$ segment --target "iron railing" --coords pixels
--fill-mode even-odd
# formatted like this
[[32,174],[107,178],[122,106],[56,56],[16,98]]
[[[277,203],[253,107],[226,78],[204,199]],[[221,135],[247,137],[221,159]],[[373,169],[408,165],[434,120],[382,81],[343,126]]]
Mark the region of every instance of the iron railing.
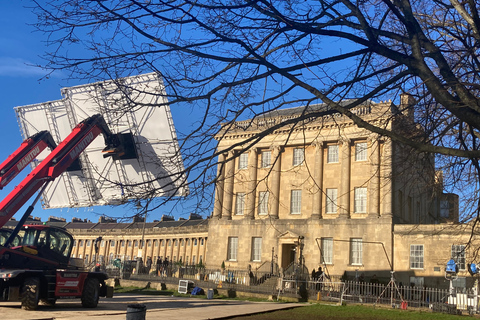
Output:
[[[478,295],[475,289],[466,290],[465,288],[455,290],[409,286],[398,286],[393,280],[387,284],[355,281],[342,281],[333,277],[316,279],[309,277],[303,269],[293,266],[291,272],[275,273],[253,269],[245,270],[211,269],[194,266],[181,266],[169,265],[159,270],[153,269],[149,272],[143,272],[126,273],[114,268],[105,268],[110,276],[127,279],[174,284],[178,284],[180,279],[193,281],[195,285],[205,289],[226,289],[230,295],[239,292],[246,292],[270,295],[276,295],[279,300],[285,297],[301,299],[331,301],[340,303],[344,302],[377,305],[387,305],[397,308],[427,308],[438,312],[457,313],[461,311],[467,311],[471,313],[477,313],[478,307]],[[266,271],[271,268],[258,268]]]

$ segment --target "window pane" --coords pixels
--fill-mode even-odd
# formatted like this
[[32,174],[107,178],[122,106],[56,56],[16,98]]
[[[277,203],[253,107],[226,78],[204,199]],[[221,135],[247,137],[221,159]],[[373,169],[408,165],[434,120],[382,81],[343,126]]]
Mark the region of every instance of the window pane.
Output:
[[259,193],[258,215],[267,215],[268,213],[268,204],[269,192],[267,191],[262,191],[260,192]]
[[460,270],[464,270],[466,269],[465,260],[465,246],[463,245],[452,245],[451,253],[451,257],[456,263],[459,269]]
[[262,238],[258,237],[254,237],[253,239],[252,237],[252,261],[261,261],[261,254]]
[[292,190],[291,193],[291,214],[300,214],[301,212],[301,190]]
[[362,239],[357,239],[353,238],[355,239],[351,239],[351,264],[354,265],[362,265],[363,263],[362,257],[363,255]]
[[322,250],[322,259],[321,263],[324,264],[332,264],[333,262],[333,238],[322,238],[322,244],[321,242]]
[[327,163],[337,163],[339,162],[338,151],[338,145],[332,145],[327,147]]
[[362,187],[360,188],[355,188],[354,193],[354,199],[355,197],[354,204],[354,212],[357,213],[366,213],[367,211],[367,188]]
[[410,250],[410,268],[413,269],[423,269],[424,265],[423,245],[411,245]]
[[302,164],[304,161],[304,149],[302,148],[295,148],[293,151],[293,165],[296,166]]
[[236,237],[229,237],[228,240],[228,248],[227,259],[230,261],[236,261],[237,259],[238,242],[238,238]]
[[236,196],[236,205],[235,214],[238,215],[242,215],[244,214],[245,198],[245,193],[237,193]]
[[440,203],[440,217],[444,218],[448,218],[449,217],[450,209],[450,205],[448,201],[446,200],[441,200]]
[[261,154],[261,166],[262,168],[269,167],[271,164],[271,152],[269,151],[263,151]]
[[337,189],[326,189],[326,213],[336,213],[337,211]]
[[358,161],[366,161],[367,159],[367,143],[365,142],[355,143],[355,160]]
[[238,169],[246,169],[248,165],[248,154],[246,153],[241,153],[239,157],[239,162]]

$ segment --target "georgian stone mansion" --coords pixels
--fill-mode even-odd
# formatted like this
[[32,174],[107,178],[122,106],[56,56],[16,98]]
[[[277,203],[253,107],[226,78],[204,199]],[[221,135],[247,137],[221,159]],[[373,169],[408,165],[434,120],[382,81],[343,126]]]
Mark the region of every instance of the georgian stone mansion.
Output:
[[[143,260],[160,258],[175,262],[181,260],[183,264],[197,264],[201,261],[208,269],[218,269],[223,263],[230,269],[260,268],[274,260],[282,270],[287,270],[293,264],[300,264],[310,271],[321,266],[331,276],[353,275],[363,273],[367,279],[373,275],[388,280],[392,270],[400,283],[433,286],[443,284],[446,262],[453,257],[457,261],[460,271],[458,280],[461,285],[470,279],[466,267],[473,255],[465,246],[472,231],[471,226],[458,223],[458,195],[443,193],[441,173],[436,172],[433,157],[416,153],[404,146],[360,128],[346,117],[335,115],[316,117],[283,127],[265,136],[251,148],[246,149],[242,142],[272,126],[306,113],[325,110],[326,106],[322,104],[274,111],[252,120],[238,122],[217,134],[219,156],[218,173],[213,212],[203,217],[192,215],[187,219],[174,220],[165,216],[161,221],[120,223],[102,217],[97,223],[76,219],[72,223],[53,218],[47,223],[66,227],[76,240],[72,256],[91,261],[94,254],[93,243],[98,237],[102,237],[99,254],[106,263],[115,258],[132,260],[141,255]],[[387,129],[413,135],[419,131],[408,108],[413,102],[410,96],[402,95],[399,107],[388,101],[377,103],[368,102],[352,111],[365,121]]]

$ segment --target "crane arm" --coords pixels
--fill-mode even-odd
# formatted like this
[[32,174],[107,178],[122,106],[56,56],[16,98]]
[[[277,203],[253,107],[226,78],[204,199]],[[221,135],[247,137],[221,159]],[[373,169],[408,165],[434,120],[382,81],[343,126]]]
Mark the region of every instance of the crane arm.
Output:
[[117,135],[112,134],[105,122],[102,116],[97,114],[86,119],[77,125],[67,137],[18,185],[0,202],[0,229],[26,202],[26,201],[46,183],[52,181],[65,171],[78,157],[85,149],[98,135],[103,134],[105,141],[106,147],[103,152],[110,156],[115,156],[117,152],[121,152],[122,148]]
[[56,144],[48,131],[41,131],[24,140],[18,149],[7,158],[4,162],[0,164],[0,190],[2,189],[11,181],[31,162],[46,148],[49,147],[52,151],[56,146]]

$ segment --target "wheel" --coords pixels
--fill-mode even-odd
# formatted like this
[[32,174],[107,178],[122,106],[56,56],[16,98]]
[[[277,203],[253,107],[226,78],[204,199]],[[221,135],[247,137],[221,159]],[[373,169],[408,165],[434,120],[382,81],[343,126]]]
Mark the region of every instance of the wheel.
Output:
[[36,277],[26,278],[22,287],[21,305],[23,309],[28,310],[33,310],[37,309],[39,300],[40,288],[40,279]]
[[87,278],[85,281],[81,300],[82,302],[82,306],[86,308],[93,308],[97,307],[99,298],[100,286],[98,279],[94,278]]

